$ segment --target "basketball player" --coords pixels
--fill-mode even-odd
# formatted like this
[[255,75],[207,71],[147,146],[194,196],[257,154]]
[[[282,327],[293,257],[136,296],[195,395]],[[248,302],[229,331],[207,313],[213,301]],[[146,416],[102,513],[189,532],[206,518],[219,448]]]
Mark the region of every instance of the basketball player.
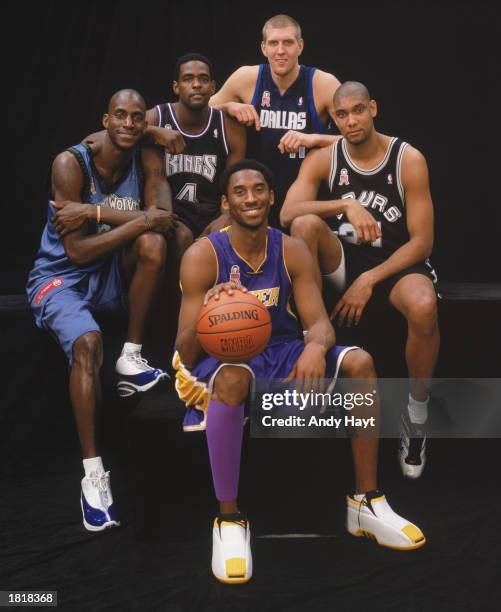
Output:
[[[226,214],[214,223],[220,214],[219,177],[224,168],[244,157],[246,145],[245,129],[222,112],[209,106],[209,100],[215,89],[212,65],[206,57],[197,53],[190,53],[179,58],[176,63],[173,86],[174,93],[178,96],[178,102],[160,104],[147,112],[148,133],[152,135],[156,144],[166,147],[165,156],[166,175],[173,193],[173,208],[178,217],[178,225],[175,235],[176,248],[179,258],[193,240],[203,233],[222,227],[229,221]],[[179,145],[179,134],[183,144]]]
[[[426,161],[420,152],[401,140],[378,133],[373,126],[378,107],[363,84],[355,82],[346,82],[336,92],[334,98],[335,120],[342,136],[331,146],[311,153],[303,165],[298,178],[289,191],[281,215],[282,222],[293,234],[306,242],[315,262],[317,281],[320,285],[320,273],[335,283],[339,281],[344,292],[331,315],[342,325],[357,325],[373,292],[380,294],[405,317],[409,329],[405,353],[410,380],[409,407],[403,418],[399,458],[403,474],[410,478],[419,478],[424,467],[426,439],[422,429],[426,421],[429,396],[428,387],[436,362],[440,343],[435,288],[436,276],[428,261],[433,245],[433,206],[430,192]],[[329,201],[315,201],[317,191],[322,181],[328,184],[333,198]],[[338,238],[331,230],[331,221],[338,229]]]
[[143,203],[140,153],[136,146],[146,127],[144,99],[137,91],[126,89],[113,94],[103,118],[105,136],[100,143],[75,146],[57,156],[52,166],[52,186],[54,201],[49,202],[47,223],[44,229],[38,254],[28,280],[27,293],[38,326],[48,330],[68,356],[70,396],[82,449],[85,476],[81,483],[81,504],[85,529],[99,531],[119,525],[111,492],[109,478],[97,449],[95,416],[101,399],[100,371],[103,355],[101,331],[93,316],[94,311],[123,312],[126,294],[129,312],[127,339],[116,365],[119,394],[125,395],[148,390],[168,375],[163,370],[150,367],[141,354],[141,339],[145,322],[165,265],[166,255],[166,236],[175,229],[175,217],[171,211],[170,190],[164,174],[162,152],[145,149],[142,154],[145,182]]
[[296,20],[286,15],[276,15],[265,23],[262,32],[261,50],[269,63],[238,68],[211,99],[210,104],[222,110],[245,125],[253,125],[258,130],[255,136],[257,142],[251,147],[253,155],[272,170],[276,181],[275,188],[276,205],[271,214],[271,224],[280,228],[278,214],[288,189],[296,178],[307,148],[329,145],[334,138],[326,134],[327,126],[333,111],[332,103],[333,95],[340,83],[332,74],[298,64],[304,46],[300,26]]
[[[324,377],[335,380],[338,370],[342,376],[363,379],[373,390],[376,376],[370,355],[356,347],[335,346],[335,336],[312,272],[313,263],[306,247],[302,242],[267,226],[269,210],[274,200],[269,170],[255,160],[243,160],[228,168],[222,175],[222,206],[231,215],[232,225],[197,242],[188,249],[181,264],[181,281],[183,293],[175,355],[173,363],[176,370],[176,390],[188,408],[184,424],[186,430],[205,429],[215,491],[220,511],[214,522],[212,568],[215,577],[224,582],[246,582],[252,575],[249,522],[239,511],[237,501],[245,403],[252,378],[294,379],[315,389]],[[272,337],[265,351],[245,364],[224,364],[203,353],[195,332],[195,324],[202,304],[218,299],[220,292],[248,291],[255,293],[267,307],[272,321]],[[348,497],[348,530],[355,535],[362,535],[361,530],[371,532],[381,545],[400,548],[416,548],[425,544],[425,538],[418,528],[393,512],[383,494],[376,491],[377,438],[352,438],[357,492]],[[297,320],[287,306],[292,293],[304,328],[308,330],[304,340],[298,340]]]

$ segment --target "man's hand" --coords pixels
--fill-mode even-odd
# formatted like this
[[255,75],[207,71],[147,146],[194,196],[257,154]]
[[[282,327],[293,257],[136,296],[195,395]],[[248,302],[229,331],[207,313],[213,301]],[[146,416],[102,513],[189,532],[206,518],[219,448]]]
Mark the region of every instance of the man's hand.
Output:
[[62,237],[82,226],[89,218],[90,207],[92,205],[66,200],[64,201],[51,201],[51,203],[57,211],[52,218],[52,222],[56,231]]
[[370,243],[374,242],[381,237],[382,234],[381,229],[372,214],[366,210],[364,206],[357,200],[350,198],[346,198],[346,204],[345,215],[355,230],[357,235],[357,243]]
[[230,281],[231,282],[221,283],[211,288],[205,295],[203,305],[205,306],[211,298],[212,299],[219,300],[220,294],[224,292],[231,296],[235,290],[241,291],[245,293],[249,290],[245,287],[240,284]]
[[178,217],[175,213],[154,207],[152,207],[143,212],[146,213],[150,227],[150,231],[161,233],[169,237],[172,236],[176,229],[179,221]]
[[165,148],[166,151],[171,154],[180,154],[184,152],[186,148],[186,144],[182,134],[178,131],[166,128],[156,127],[149,132],[153,138],[155,144]]
[[318,391],[322,391],[322,384],[325,374],[326,364],[325,355],[326,351],[325,347],[315,342],[311,342],[306,344],[303,351],[287,377],[283,382],[286,384],[296,378],[296,388],[299,390],[304,389],[305,393],[312,390]]
[[364,273],[359,276],[347,290],[336,305],[331,315],[333,321],[337,316],[339,326],[351,327],[353,324],[358,325],[364,310],[372,295],[374,284],[368,273]]
[[253,105],[236,102],[227,102],[224,106],[224,111],[228,116],[232,117],[241,124],[248,126],[255,126],[256,131],[260,131],[260,119]]
[[300,132],[289,130],[280,140],[278,147],[281,153],[297,153],[302,145],[304,148],[312,148],[316,146],[316,134],[307,134]]

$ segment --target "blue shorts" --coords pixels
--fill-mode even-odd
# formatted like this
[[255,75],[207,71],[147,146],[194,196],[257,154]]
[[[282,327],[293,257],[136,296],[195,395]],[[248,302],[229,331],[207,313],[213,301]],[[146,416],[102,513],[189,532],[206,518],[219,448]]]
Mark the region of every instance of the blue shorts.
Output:
[[[207,412],[215,378],[220,369],[226,365],[242,367],[250,371],[253,378],[258,379],[285,379],[288,375],[304,349],[304,341],[295,338],[269,344],[261,354],[252,359],[248,363],[236,364],[225,364],[210,356],[203,357],[190,371],[182,364],[179,354],[175,352],[173,360],[173,366],[176,372],[176,378],[175,387],[179,397],[187,407],[187,411],[183,425],[184,431],[197,431],[205,429],[205,416]],[[346,353],[359,347],[335,346],[327,351],[325,378],[330,379],[332,388],[338,375],[339,369]]]
[[99,312],[115,312],[126,315],[125,301],[123,296],[120,269],[120,253],[115,253],[108,262],[98,269],[86,275],[81,281],[50,296],[38,306],[33,299],[31,305],[38,326],[43,328],[50,332],[60,345],[67,357],[71,367],[73,344],[78,338],[88,332],[102,332],[92,313]]

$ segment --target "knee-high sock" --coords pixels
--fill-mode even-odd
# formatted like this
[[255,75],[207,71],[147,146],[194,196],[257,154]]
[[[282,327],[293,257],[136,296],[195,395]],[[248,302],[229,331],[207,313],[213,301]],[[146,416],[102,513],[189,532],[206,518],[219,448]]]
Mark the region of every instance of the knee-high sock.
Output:
[[212,400],[210,400],[206,424],[206,434],[212,473],[215,492],[218,501],[232,501],[237,499],[240,469],[240,463],[243,433],[244,405],[231,406]]

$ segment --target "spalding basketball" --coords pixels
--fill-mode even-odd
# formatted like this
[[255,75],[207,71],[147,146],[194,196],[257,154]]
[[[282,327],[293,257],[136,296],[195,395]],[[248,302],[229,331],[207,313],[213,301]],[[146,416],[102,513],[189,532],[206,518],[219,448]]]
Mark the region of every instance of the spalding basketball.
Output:
[[210,299],[206,306],[202,306],[196,326],[198,338],[204,350],[220,361],[234,363],[247,361],[262,352],[269,340],[272,328],[270,316],[266,308],[254,295],[236,290],[230,295],[221,291],[218,300]]

